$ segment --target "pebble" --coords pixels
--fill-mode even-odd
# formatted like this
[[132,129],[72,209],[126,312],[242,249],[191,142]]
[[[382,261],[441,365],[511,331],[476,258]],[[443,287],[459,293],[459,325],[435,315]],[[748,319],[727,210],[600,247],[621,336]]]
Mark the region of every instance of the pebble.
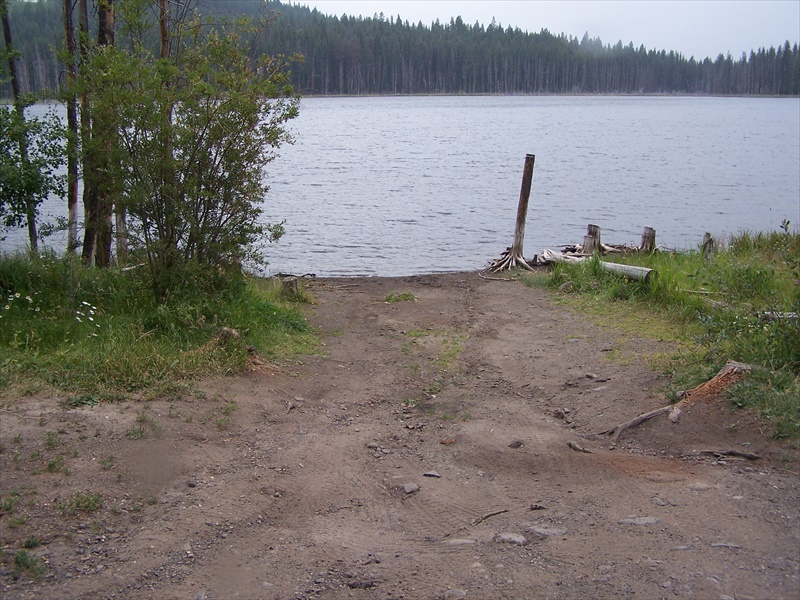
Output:
[[420,490],[419,486],[413,483],[408,483],[403,485],[403,491],[407,494],[412,494],[417,492]]
[[436,471],[429,471],[425,473],[424,472],[423,476],[428,477],[437,478],[441,478],[441,475]]
[[378,444],[374,442],[369,442],[371,443],[366,444],[366,448],[370,449],[375,450],[379,448],[379,446]]
[[722,548],[739,549],[742,547],[741,546],[728,542],[716,542],[718,543],[713,543],[712,542],[711,547],[718,548]]
[[656,524],[660,523],[660,519],[655,517],[639,517],[635,518],[629,518],[618,521],[619,524],[626,525],[649,525]]
[[703,483],[693,483],[688,485],[688,488],[693,491],[706,491],[712,488],[711,487],[711,486],[707,484]]
[[651,501],[654,505],[659,506],[667,506],[668,504],[666,501],[661,498],[656,496],[651,498]]
[[468,595],[464,590],[458,589],[449,589],[444,595],[444,599],[459,598],[464,598]]
[[510,533],[498,533],[495,537],[495,541],[499,543],[508,543],[517,545],[522,546],[528,544],[528,540],[523,536],[518,534]]
[[530,527],[527,531],[539,537],[545,538],[550,537],[556,537],[563,536],[567,534],[567,530],[565,529],[550,528],[536,527]]

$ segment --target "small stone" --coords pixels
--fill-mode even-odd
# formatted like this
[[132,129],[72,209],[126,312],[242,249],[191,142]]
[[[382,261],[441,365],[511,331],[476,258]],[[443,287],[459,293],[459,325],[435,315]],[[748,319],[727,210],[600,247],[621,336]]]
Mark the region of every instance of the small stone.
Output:
[[706,491],[712,488],[711,487],[711,486],[707,484],[703,483],[693,483],[688,485],[688,488],[693,491]]
[[498,533],[495,537],[495,541],[499,543],[508,543],[523,546],[528,544],[528,540],[523,536],[518,534],[510,533]]
[[589,372],[591,373],[586,373],[585,376],[589,379],[596,379],[599,377],[594,373],[593,373]]
[[410,495],[419,491],[419,486],[413,483],[408,483],[403,485],[403,490],[405,493]]
[[441,478],[441,475],[436,471],[429,471],[425,473],[422,475],[426,477],[437,478]]
[[459,598],[464,598],[468,595],[464,590],[456,589],[449,589],[444,595],[444,599]]
[[378,444],[374,442],[369,442],[371,443],[366,444],[366,448],[373,450],[377,450],[379,447],[379,445]]
[[659,506],[667,506],[668,502],[657,496],[651,498],[651,501],[654,505]]
[[520,448],[525,444],[520,440],[513,440],[508,446],[509,448],[516,449]]
[[527,531],[539,537],[545,538],[550,537],[558,537],[566,535],[567,531],[566,529],[551,528],[535,527],[530,527]]
[[618,521],[619,524],[626,525],[649,525],[656,524],[660,523],[660,519],[655,517],[639,517],[635,518],[629,518]]
[[739,549],[742,547],[741,546],[728,542],[716,542],[718,543],[712,543],[710,547],[719,548]]

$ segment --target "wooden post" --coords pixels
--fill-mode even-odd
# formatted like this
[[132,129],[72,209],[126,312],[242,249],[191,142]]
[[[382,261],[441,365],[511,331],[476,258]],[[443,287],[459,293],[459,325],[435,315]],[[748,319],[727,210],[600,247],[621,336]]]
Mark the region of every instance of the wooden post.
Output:
[[587,228],[587,235],[585,236],[582,250],[583,254],[590,255],[596,252],[601,253],[601,242],[600,227],[590,223]]
[[642,236],[641,244],[639,249],[641,252],[652,253],[656,250],[655,249],[656,231],[652,228],[648,226],[645,226]]
[[707,259],[716,252],[716,243],[710,232],[706,232],[704,236],[703,241],[701,245],[701,251],[704,259]]

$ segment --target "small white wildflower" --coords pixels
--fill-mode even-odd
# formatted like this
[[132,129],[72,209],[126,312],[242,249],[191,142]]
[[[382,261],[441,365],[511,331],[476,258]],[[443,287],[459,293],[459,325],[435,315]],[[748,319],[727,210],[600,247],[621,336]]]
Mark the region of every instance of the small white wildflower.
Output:
[[19,298],[20,297],[20,293],[18,292],[14,294],[15,299],[16,298]]
[[90,304],[88,302],[84,301],[82,301],[81,304],[86,306],[90,306]]
[[76,320],[79,322],[82,322],[81,318],[79,317],[81,316],[76,316]]
[[10,305],[6,304],[8,305],[5,305],[4,309],[7,310],[11,309],[10,308]]
[[40,312],[40,308],[38,307],[36,307],[35,310],[35,312]]
[[30,303],[34,302],[32,301],[34,300],[30,297],[32,296],[26,296],[25,299]]
[[91,323],[92,322],[94,321],[93,317],[89,316],[88,319]]

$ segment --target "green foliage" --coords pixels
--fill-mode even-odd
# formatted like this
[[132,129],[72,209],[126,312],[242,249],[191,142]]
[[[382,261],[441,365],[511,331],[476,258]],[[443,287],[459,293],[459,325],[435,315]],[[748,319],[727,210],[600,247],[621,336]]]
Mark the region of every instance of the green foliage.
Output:
[[275,156],[275,149],[291,139],[283,125],[297,115],[297,100],[285,74],[288,61],[266,57],[250,60],[241,36],[256,34],[252,25],[245,19],[232,24],[207,24],[195,19],[172,27],[169,58],[156,58],[146,46],[147,35],[158,25],[148,20],[149,3],[127,0],[118,4],[122,26],[115,46],[98,47],[81,73],[82,90],[91,94],[94,118],[112,127],[117,136],[111,144],[106,136],[95,135],[86,152],[111,155],[112,172],[105,174],[129,217],[128,242],[133,255],[141,254],[147,266],[153,291],[158,302],[165,302],[189,288],[217,292],[241,271],[242,265],[260,261],[263,243],[276,240],[283,232],[282,225],[262,225],[260,205],[267,191],[263,169]]
[[66,177],[58,172],[65,162],[64,138],[65,134],[63,126],[55,113],[51,111],[44,118],[30,117],[24,118],[16,109],[9,106],[0,106],[0,235],[5,229],[25,226],[31,213],[35,216],[41,203],[51,193],[63,196]]
[[[187,288],[179,297],[176,293],[169,304],[156,303],[141,269],[83,269],[75,257],[0,255],[0,353],[0,393],[16,395],[36,384],[52,386],[72,394],[65,406],[74,407],[121,400],[131,393],[151,387],[162,390],[166,382],[188,380],[208,374],[240,372],[246,363],[250,345],[266,356],[277,359],[313,349],[314,340],[303,314],[290,304],[278,301],[279,289],[262,280],[240,278],[213,296]],[[222,326],[246,333],[246,338],[216,344],[215,336]]]
[[607,308],[609,302],[631,302],[669,314],[675,325],[687,326],[699,331],[693,341],[697,346],[690,361],[678,366],[674,379],[681,381],[682,389],[687,389],[709,378],[728,360],[746,362],[761,368],[760,375],[749,376],[734,392],[734,405],[752,407],[771,422],[777,437],[800,437],[800,386],[800,319],[790,317],[800,313],[800,234],[790,232],[788,221],[784,221],[780,231],[754,234],[745,232],[733,237],[715,256],[706,261],[699,252],[621,256],[612,260],[652,268],[658,272],[648,285],[601,270],[598,259],[575,265],[557,263],[553,268],[550,286],[557,288],[569,280],[572,291],[594,299]]

